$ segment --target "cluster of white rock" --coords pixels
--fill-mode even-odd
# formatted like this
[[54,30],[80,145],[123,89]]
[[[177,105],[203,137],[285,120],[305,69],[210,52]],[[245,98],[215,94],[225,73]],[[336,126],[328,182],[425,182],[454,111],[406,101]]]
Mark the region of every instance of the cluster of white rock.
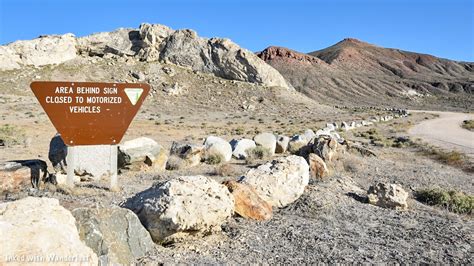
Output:
[[[368,120],[364,120],[347,122],[343,121],[340,125],[341,129],[348,131],[357,128],[365,126],[370,126],[380,122],[387,122],[392,120],[396,118],[407,117],[410,113],[406,110],[400,109],[400,112],[396,111],[393,112],[397,112],[393,115],[377,116],[372,117]],[[328,124],[328,125],[332,125],[337,128],[338,124],[336,123]]]

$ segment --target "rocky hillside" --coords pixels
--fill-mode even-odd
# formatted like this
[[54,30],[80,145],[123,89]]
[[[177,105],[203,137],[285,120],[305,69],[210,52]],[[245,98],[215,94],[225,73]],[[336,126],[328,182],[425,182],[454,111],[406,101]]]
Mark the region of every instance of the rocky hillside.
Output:
[[195,71],[213,74],[226,79],[250,82],[270,86],[290,88],[284,78],[274,69],[263,62],[251,52],[240,47],[228,39],[215,38],[209,39],[199,37],[193,30],[173,30],[165,26],[157,24],[153,25],[144,23],[137,29],[119,29],[115,31],[95,34],[77,39],[71,33],[60,36],[42,36],[36,39],[27,41],[17,41],[5,46],[0,46],[0,71],[19,69],[25,66],[41,66],[64,63],[73,59],[80,55],[105,57],[115,55],[122,57],[133,57],[146,62],[153,62],[157,61],[170,63],[189,68]]
[[448,105],[464,108],[472,108],[472,96],[474,92],[474,63],[460,62],[439,58],[429,55],[403,51],[395,49],[383,48],[354,39],[346,39],[330,47],[307,54],[301,53],[280,47],[270,47],[256,54],[261,58],[278,70],[297,90],[320,102],[327,103],[336,103],[352,105],[368,105],[401,104],[419,107],[425,105],[433,107],[442,102]]

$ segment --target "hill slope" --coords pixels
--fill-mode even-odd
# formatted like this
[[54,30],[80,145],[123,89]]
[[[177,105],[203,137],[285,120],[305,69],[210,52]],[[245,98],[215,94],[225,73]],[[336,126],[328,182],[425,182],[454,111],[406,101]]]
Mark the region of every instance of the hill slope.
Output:
[[472,102],[474,91],[474,63],[459,62],[439,58],[429,55],[379,47],[354,39],[346,39],[328,48],[306,54],[301,53],[280,47],[270,47],[256,54],[261,58],[278,70],[297,90],[320,102],[332,104],[363,105],[387,105],[400,104],[416,107],[426,107],[433,108],[441,104],[463,109],[467,108],[472,109]]

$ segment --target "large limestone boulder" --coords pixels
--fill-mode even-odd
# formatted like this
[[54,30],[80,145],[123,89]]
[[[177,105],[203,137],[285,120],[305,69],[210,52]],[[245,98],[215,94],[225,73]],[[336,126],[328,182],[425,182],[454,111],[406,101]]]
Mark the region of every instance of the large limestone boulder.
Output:
[[146,166],[158,170],[165,170],[166,164],[168,158],[168,154],[166,150],[154,140],[146,137],[140,137],[123,143],[119,145],[118,158],[118,164],[119,168],[124,168],[126,167],[134,169],[141,169]]
[[369,203],[381,207],[395,209],[400,210],[404,210],[408,208],[407,200],[408,198],[408,193],[398,184],[379,183],[370,187],[367,193],[368,195],[368,199]]
[[280,135],[278,135],[277,138],[275,153],[285,153],[288,149],[290,138],[286,136]]
[[149,233],[143,226],[137,216],[131,211],[127,209],[114,206],[107,208],[78,208],[72,211],[72,213],[76,220],[76,224],[81,238],[98,256],[99,260],[102,265],[118,265],[116,264],[127,265],[134,264],[136,259],[145,255],[154,248],[154,244]]
[[270,155],[274,155],[275,153],[277,140],[276,137],[273,133],[268,132],[264,132],[259,134],[254,137],[254,140],[257,146],[261,146],[266,149],[270,152]]
[[279,158],[248,171],[243,178],[242,182],[254,187],[258,195],[273,206],[278,207],[283,207],[297,200],[303,193],[305,188],[308,184],[309,180],[309,168],[308,164],[304,158],[296,155],[291,155],[291,156]]
[[235,212],[241,216],[248,219],[252,219],[261,221],[268,220],[272,217],[272,206],[258,195],[254,188],[248,185],[243,183],[239,183],[235,181],[228,181],[224,183],[232,194],[234,198],[235,206]]
[[124,205],[136,213],[143,224],[150,233],[154,241],[158,243],[165,243],[178,241],[185,237],[192,235],[199,236],[220,230],[220,226],[233,214],[234,206],[234,199],[226,187],[207,177],[203,176],[182,176],[172,180],[157,184],[129,199]]
[[252,140],[248,139],[235,140],[235,139],[230,142],[230,144],[232,148],[232,154],[235,158],[240,159],[246,159],[248,155],[246,152],[248,150],[256,147],[256,143]]
[[230,144],[222,138],[214,136],[210,136],[208,137],[207,137],[204,143],[204,155],[205,159],[208,159],[213,156],[217,156],[221,158],[222,160],[226,162],[231,160],[232,154],[232,148]]
[[75,220],[71,213],[60,205],[58,200],[44,197],[40,198],[29,197],[19,200],[0,204],[0,264],[9,264],[5,261],[14,256],[17,258],[35,257],[44,264],[50,264],[97,265],[98,263],[97,255],[86,245],[81,240],[75,224]]
[[25,65],[40,66],[54,64],[59,64],[75,58],[77,53],[76,44],[76,40],[73,34],[66,34],[62,35],[54,35],[42,36],[33,40],[19,41],[14,42],[0,48],[0,71],[19,68]]
[[214,38],[210,39],[199,37],[195,31],[189,30],[179,30],[173,31],[165,26],[159,25],[142,24],[140,27],[140,34],[144,44],[144,49],[140,53],[143,60],[150,61],[154,61],[158,59],[178,65],[188,67],[196,71],[210,73],[223,78],[250,82],[262,84],[268,86],[275,86],[287,88],[292,88],[279,72],[263,61],[250,51],[242,48],[228,39]]
[[83,37],[77,39],[77,48],[79,53],[85,54],[91,56],[103,56],[106,54],[114,54],[120,56],[134,56],[141,47],[140,35],[138,31],[133,29],[120,28],[111,32],[105,32],[97,33]]
[[47,179],[47,165],[45,161],[35,159],[37,160],[26,160],[16,161],[0,162],[0,193],[9,192],[16,192],[28,187],[30,188],[33,187],[38,188],[40,184],[41,180]]

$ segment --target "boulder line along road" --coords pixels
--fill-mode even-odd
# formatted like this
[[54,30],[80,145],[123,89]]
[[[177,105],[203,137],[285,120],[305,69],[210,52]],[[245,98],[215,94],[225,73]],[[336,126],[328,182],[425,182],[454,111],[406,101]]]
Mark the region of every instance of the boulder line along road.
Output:
[[474,132],[468,130],[460,127],[464,120],[474,119],[474,114],[449,112],[413,110],[409,111],[414,112],[436,114],[440,116],[437,118],[424,121],[416,125],[409,129],[408,133],[413,136],[418,137],[434,145],[451,150],[457,150],[467,155],[471,158],[474,158]]

